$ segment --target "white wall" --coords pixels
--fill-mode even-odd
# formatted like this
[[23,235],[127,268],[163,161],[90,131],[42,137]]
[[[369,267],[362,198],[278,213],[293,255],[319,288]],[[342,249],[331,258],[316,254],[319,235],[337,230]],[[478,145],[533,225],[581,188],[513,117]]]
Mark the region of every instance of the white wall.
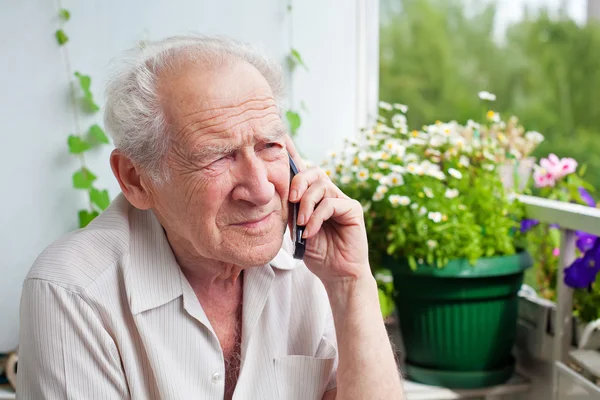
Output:
[[[73,114],[68,101],[68,79],[64,54],[57,45],[53,35],[58,25],[56,0],[0,0],[0,60],[0,176],[1,180],[0,219],[0,352],[15,348],[18,336],[18,306],[22,281],[39,252],[54,240],[77,226],[76,211],[87,203],[85,195],[71,189],[71,175],[79,166],[78,161],[67,153],[66,138],[74,129]],[[208,34],[225,34],[256,44],[262,44],[273,57],[283,61],[290,41],[286,0],[280,0],[144,0],[63,0],[61,6],[71,11],[71,19],[64,28],[71,39],[67,46],[72,69],[92,76],[92,89],[98,102],[102,105],[102,93],[108,61],[139,39],[157,39],[169,35],[193,31]],[[317,161],[330,149],[340,145],[343,137],[354,136],[357,109],[357,60],[357,2],[347,0],[296,0],[293,14],[293,42],[309,66],[309,73],[299,70],[295,75],[292,90],[297,105],[302,99],[308,107],[298,141],[303,154]],[[110,147],[87,156],[90,169],[99,176],[98,187],[108,187],[113,198],[119,191],[108,164]],[[81,124],[87,127],[93,118]]]

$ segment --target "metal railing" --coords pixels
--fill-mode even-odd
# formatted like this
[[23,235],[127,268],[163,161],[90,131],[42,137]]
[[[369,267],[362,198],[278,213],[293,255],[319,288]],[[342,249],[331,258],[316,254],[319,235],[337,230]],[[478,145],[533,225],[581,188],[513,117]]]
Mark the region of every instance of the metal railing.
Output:
[[[556,323],[553,344],[553,360],[556,369],[559,364],[567,363],[568,353],[571,348],[572,338],[572,304],[573,290],[564,283],[564,269],[573,263],[576,257],[575,249],[576,243],[575,231],[583,231],[600,237],[600,209],[564,202],[523,195],[519,195],[518,200],[524,204],[527,217],[538,220],[543,223],[559,225],[561,232],[560,258],[557,273]],[[553,382],[554,399],[558,399],[557,372],[555,372]]]

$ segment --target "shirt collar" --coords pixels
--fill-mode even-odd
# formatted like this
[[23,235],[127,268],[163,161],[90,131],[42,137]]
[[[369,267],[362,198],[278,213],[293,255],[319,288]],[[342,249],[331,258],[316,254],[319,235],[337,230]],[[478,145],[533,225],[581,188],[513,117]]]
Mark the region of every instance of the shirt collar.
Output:
[[[110,214],[116,214],[129,225],[129,252],[125,258],[124,273],[126,289],[131,310],[134,315],[163,305],[182,295],[183,291],[182,279],[185,279],[176,260],[161,224],[151,210],[140,210],[133,207],[121,193],[114,201],[106,212]],[[292,257],[292,242],[288,231],[286,231],[281,249],[271,262],[263,267],[273,267],[279,270],[292,270],[302,262]]]

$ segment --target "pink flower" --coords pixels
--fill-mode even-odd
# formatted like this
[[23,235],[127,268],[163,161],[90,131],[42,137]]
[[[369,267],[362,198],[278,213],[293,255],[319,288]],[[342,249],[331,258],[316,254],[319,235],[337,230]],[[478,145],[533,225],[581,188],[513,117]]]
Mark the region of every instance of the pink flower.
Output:
[[556,173],[556,177],[559,178],[563,177],[567,175],[575,172],[578,165],[578,163],[572,158],[564,158],[560,160],[558,171],[557,169]]
[[558,257],[560,254],[560,249],[558,248],[554,248],[552,253],[554,257]]
[[[536,187],[548,187],[546,186],[554,187],[556,181],[556,177],[553,171],[547,169],[543,167],[535,166],[535,170],[533,175]],[[545,159],[541,160],[544,161]]]
[[540,166],[546,170],[554,175],[558,174],[557,173],[560,169],[560,160],[555,154],[551,154],[546,158],[542,158],[540,161]]

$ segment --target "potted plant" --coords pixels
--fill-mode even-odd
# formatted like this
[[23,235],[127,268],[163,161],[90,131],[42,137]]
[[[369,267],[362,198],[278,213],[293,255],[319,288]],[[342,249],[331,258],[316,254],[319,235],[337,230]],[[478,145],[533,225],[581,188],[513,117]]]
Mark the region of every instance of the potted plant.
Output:
[[366,132],[361,141],[347,141],[342,150],[331,154],[324,166],[328,174],[346,194],[361,201],[364,207],[373,265],[391,270],[394,278],[394,298],[406,352],[406,373],[415,381],[448,387],[474,388],[502,383],[512,375],[514,367],[511,351],[514,341],[517,313],[517,293],[521,285],[524,270],[531,265],[530,257],[517,246],[521,208],[505,188],[498,167],[509,161],[525,158],[544,139],[538,132],[525,132],[515,117],[503,122],[494,111],[488,112],[485,123],[436,122],[419,130],[408,130],[405,105],[381,103],[382,111],[377,125]]
[[[557,270],[560,256],[560,226],[540,223],[536,220],[526,219],[521,222],[521,232],[526,235],[529,250],[534,260],[534,267],[528,274],[525,281],[532,289],[522,292],[519,308],[519,318],[524,322],[519,324],[519,345],[532,356],[547,361],[551,353],[547,351],[554,331]],[[573,345],[596,349],[600,348],[600,336],[589,329],[591,323],[600,320],[600,240],[595,236],[579,230],[576,234],[576,261],[565,270],[564,280],[567,285],[576,289],[573,294]],[[576,160],[569,158],[560,158],[551,153],[547,158],[542,158],[534,168],[532,193],[540,197],[598,207],[592,193],[596,190],[584,179],[585,167],[579,168]]]

